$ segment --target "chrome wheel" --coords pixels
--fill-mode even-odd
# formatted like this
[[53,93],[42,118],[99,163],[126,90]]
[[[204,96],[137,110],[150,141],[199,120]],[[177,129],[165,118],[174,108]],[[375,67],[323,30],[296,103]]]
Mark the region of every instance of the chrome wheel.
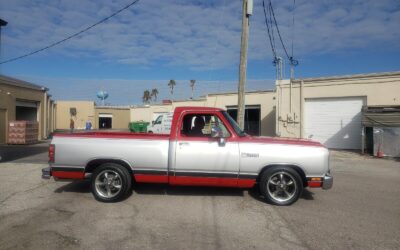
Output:
[[280,172],[273,173],[269,178],[266,184],[266,188],[268,193],[271,197],[272,198],[279,202],[284,202],[288,201],[293,198],[296,194],[297,190],[297,186],[296,181],[294,176],[289,173],[285,171],[278,171]]
[[106,169],[108,170],[104,170],[97,175],[95,181],[95,190],[98,195],[104,198],[110,199],[116,196],[121,192],[122,186],[122,179],[119,173],[113,170]]

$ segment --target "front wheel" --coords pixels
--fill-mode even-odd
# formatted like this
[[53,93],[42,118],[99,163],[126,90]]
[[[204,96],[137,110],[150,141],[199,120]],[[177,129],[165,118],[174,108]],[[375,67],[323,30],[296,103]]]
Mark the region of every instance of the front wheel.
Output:
[[94,196],[98,201],[107,202],[114,202],[119,201],[123,199],[128,195],[131,190],[132,182],[132,178],[129,173],[127,169],[118,164],[112,163],[104,163],[93,172],[92,178],[91,189]]
[[272,204],[281,206],[290,205],[297,201],[301,195],[303,190],[303,183],[301,178],[297,172],[293,169],[289,167],[283,166],[275,166],[277,167],[272,167],[263,172],[260,183],[260,190],[261,194],[265,197],[266,201]]

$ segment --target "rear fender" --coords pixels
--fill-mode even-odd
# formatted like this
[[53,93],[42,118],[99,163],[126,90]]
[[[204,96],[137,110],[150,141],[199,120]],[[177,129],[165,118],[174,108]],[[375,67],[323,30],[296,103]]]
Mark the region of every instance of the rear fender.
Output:
[[88,161],[85,167],[85,173],[93,173],[96,168],[105,163],[113,163],[118,164],[124,167],[128,170],[131,175],[133,172],[131,165],[127,161],[123,159],[111,158],[95,158]]

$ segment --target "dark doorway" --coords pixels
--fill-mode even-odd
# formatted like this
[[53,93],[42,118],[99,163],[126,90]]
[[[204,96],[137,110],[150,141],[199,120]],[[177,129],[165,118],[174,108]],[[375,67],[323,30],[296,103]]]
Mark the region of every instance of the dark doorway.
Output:
[[30,121],[37,121],[37,109],[38,108],[34,107],[16,106],[16,120],[19,121],[23,120]]
[[[245,122],[244,126],[245,126],[244,130],[247,134],[255,136],[259,136],[260,134],[260,106],[256,105],[258,106],[246,106],[245,111]],[[237,118],[237,107],[229,107],[228,106],[227,111],[232,118],[236,120]]]
[[99,129],[111,129],[112,127],[112,118],[110,117],[99,117]]

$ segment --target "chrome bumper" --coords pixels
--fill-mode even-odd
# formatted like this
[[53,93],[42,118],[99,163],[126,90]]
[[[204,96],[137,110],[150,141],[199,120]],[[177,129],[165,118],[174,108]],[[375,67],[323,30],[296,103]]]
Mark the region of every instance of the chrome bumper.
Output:
[[330,174],[326,174],[323,178],[323,180],[322,189],[327,190],[327,189],[331,189],[333,185],[333,178]]
[[45,167],[47,168],[43,168],[42,171],[42,179],[50,179],[51,177],[51,171],[50,167]]

